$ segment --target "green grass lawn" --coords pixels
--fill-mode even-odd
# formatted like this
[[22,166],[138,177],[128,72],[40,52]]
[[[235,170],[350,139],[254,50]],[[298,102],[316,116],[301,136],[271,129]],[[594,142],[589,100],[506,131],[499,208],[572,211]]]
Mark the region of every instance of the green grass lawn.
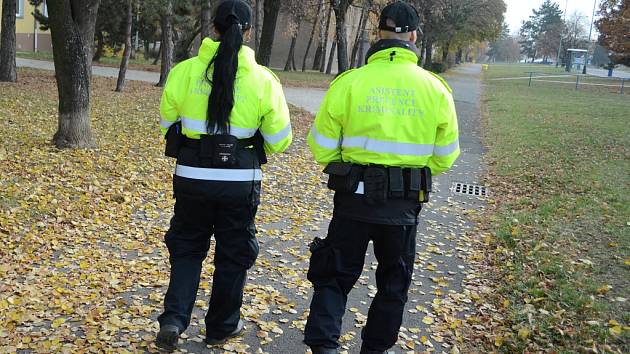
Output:
[[334,75],[330,75],[318,72],[310,71],[303,72],[299,71],[295,72],[287,72],[277,70],[279,71],[274,71],[278,76],[284,85],[289,86],[298,87],[329,88],[330,82],[334,79]]
[[507,352],[517,352],[553,349],[557,352],[575,352],[596,346],[600,353],[617,348],[623,352],[630,352],[630,218],[630,98],[603,88],[576,89],[570,85],[537,82],[528,88],[527,80],[491,81],[496,78],[521,76],[527,70],[555,72],[555,67],[514,65],[491,65],[485,75],[485,141],[489,148],[488,161],[490,168],[488,182],[494,189],[498,205],[496,213],[491,218],[503,279],[507,280],[501,294],[507,299],[508,322],[506,340],[501,348]]

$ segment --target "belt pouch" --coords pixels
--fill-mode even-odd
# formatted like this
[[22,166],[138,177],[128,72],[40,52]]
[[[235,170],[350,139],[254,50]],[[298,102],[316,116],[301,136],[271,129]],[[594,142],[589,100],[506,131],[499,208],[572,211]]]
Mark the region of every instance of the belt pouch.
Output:
[[395,199],[404,199],[404,183],[402,171],[401,167],[388,167],[389,179],[389,194],[390,198]]
[[236,165],[237,161],[237,157],[238,139],[232,135],[223,134],[221,135],[213,135],[212,154],[212,163],[213,167],[232,167]]
[[213,155],[214,147],[214,136],[212,135],[204,134],[200,136],[199,152],[199,156],[200,162],[202,167],[213,167],[212,159]]
[[363,174],[364,178],[365,200],[368,205],[376,205],[385,202],[387,199],[388,188],[387,183],[387,169],[380,167],[366,167]]
[[254,136],[253,135],[254,143],[254,147],[256,151],[259,162],[262,165],[267,163],[268,162],[266,153],[264,147],[264,138],[260,130],[257,130]]
[[407,191],[406,199],[412,200],[419,201],[421,188],[421,182],[422,178],[420,169],[412,168],[409,174],[409,187]]
[[181,122],[176,122],[169,127],[165,136],[166,141],[165,152],[165,156],[175,158],[177,158],[180,147],[183,142],[183,136],[181,132]]
[[422,182],[421,180],[421,188],[423,192],[421,203],[425,203],[429,202],[429,195],[432,190],[432,178],[431,171],[429,167],[425,167],[421,169]]
[[323,172],[329,175],[328,188],[335,191],[340,192],[352,193],[357,189],[360,177],[361,169],[359,166],[354,166],[350,163],[334,162],[330,162],[326,167]]

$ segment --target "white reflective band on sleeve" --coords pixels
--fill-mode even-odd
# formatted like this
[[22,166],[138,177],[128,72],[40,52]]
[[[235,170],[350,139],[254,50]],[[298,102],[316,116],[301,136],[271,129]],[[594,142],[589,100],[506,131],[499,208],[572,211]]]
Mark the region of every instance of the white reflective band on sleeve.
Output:
[[230,135],[236,136],[237,138],[241,139],[248,138],[254,136],[254,135],[258,129],[259,128],[243,128],[232,126],[230,126]]
[[342,141],[342,146],[349,148],[360,148],[368,151],[380,153],[387,153],[401,155],[409,155],[418,156],[433,155],[434,144],[420,144],[385,141],[378,140],[365,137],[344,137]]
[[238,181],[242,182],[251,181],[262,181],[262,170],[258,169],[227,169],[205,168],[192,167],[177,164],[175,172],[175,175],[186,178],[211,181]]
[[291,127],[290,122],[286,127],[281,130],[281,131],[274,134],[262,134],[266,142],[267,142],[272,145],[280,142],[286,138],[288,137],[292,130]]
[[316,144],[328,149],[338,149],[340,146],[340,142],[338,139],[334,139],[326,137],[320,134],[317,130],[315,126],[316,125],[313,125],[310,131],[311,134]]
[[206,124],[206,120],[198,120],[185,117],[180,117],[180,118],[182,122],[182,128],[190,130],[203,134],[207,131]]
[[459,142],[457,139],[456,141],[448,145],[444,146],[435,146],[433,153],[433,155],[438,156],[447,156],[451,154],[457,150],[459,146]]
[[175,121],[170,121],[166,119],[163,117],[161,117],[160,123],[160,127],[167,129],[170,128],[171,125],[177,122],[177,120]]
[[364,194],[364,182],[362,181],[360,181],[357,188],[355,192],[355,194]]

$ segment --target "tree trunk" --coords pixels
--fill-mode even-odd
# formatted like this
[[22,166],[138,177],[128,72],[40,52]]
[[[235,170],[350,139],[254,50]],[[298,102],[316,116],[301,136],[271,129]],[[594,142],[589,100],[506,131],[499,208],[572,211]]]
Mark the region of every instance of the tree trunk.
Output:
[[[294,34],[292,38],[288,56],[285,64],[284,71],[290,71],[294,69],[295,46],[296,46],[297,39],[298,33]],[[299,23],[298,25],[298,32],[299,30]]]
[[357,66],[357,54],[359,47],[360,42],[367,23],[370,9],[372,4],[372,0],[366,0],[362,11],[359,26],[353,47],[351,56],[351,60],[350,67],[353,68]]
[[347,39],[345,24],[345,19],[347,11],[349,4],[349,0],[331,0],[331,3],[335,5],[333,8],[335,13],[336,25],[337,58],[338,60],[338,73],[345,72],[348,68]]
[[322,44],[320,43],[317,48],[314,55],[314,59],[313,63],[312,70],[319,70],[319,69],[321,65],[322,55]]
[[337,50],[337,41],[335,40],[332,45],[328,62],[326,70],[326,74],[331,74],[332,70],[333,59],[334,59],[336,48]]
[[445,65],[449,64],[447,62],[449,51],[450,43],[448,42],[446,43],[445,43],[442,49],[442,58],[441,63]]
[[60,0],[48,2],[48,7],[55,68],[55,75],[57,83],[59,100],[59,112],[58,129],[53,138],[53,143],[59,148],[90,148],[96,145],[91,131],[90,120],[90,89],[92,49],[97,12],[100,0]]
[[317,11],[315,20],[313,21],[313,25],[312,29],[307,46],[305,54],[303,58],[302,67],[302,71],[303,73],[306,69],[306,63],[312,44],[318,24],[320,15],[322,12],[324,6],[325,0],[321,0],[319,6],[318,11]]
[[128,0],[128,8],[126,28],[125,39],[125,44],[124,51],[120,66],[116,89],[115,92],[122,92],[124,88],[125,78],[126,73],[130,56],[132,44],[131,41],[132,30],[133,16],[133,7],[132,0]]
[[262,24],[263,15],[262,6],[263,0],[255,0],[255,19],[254,28],[255,52],[258,52],[260,45],[260,40]]
[[16,63],[16,9],[17,5],[16,0],[2,0],[2,17],[0,39],[0,82],[17,82]]
[[461,64],[463,55],[463,49],[460,47],[458,47],[456,55],[455,63],[457,64]]
[[433,38],[431,35],[427,36],[426,45],[425,63],[424,66],[425,69],[430,70],[432,66],[433,43]]
[[150,45],[148,40],[144,40],[143,42],[144,50],[144,59],[147,60],[149,59],[150,55]]
[[[211,19],[211,2],[208,0],[202,0],[201,15],[200,14],[201,20],[200,18],[201,26],[201,40],[203,41],[204,38],[210,37],[211,33],[212,24]],[[259,0],[256,2],[261,1]]]
[[326,56],[330,29],[330,25],[332,14],[332,10],[333,12],[332,6],[329,6],[329,7],[325,28],[325,30],[323,34],[324,35],[324,39],[322,53],[322,57],[320,69],[320,72],[324,72],[326,68]]
[[264,18],[259,49],[257,55],[257,60],[260,65],[269,66],[275,33],[276,25],[281,3],[279,0],[264,0]]
[[102,31],[100,31],[95,34],[96,35],[96,39],[97,45],[96,50],[92,59],[92,61],[99,62],[104,52],[104,45],[105,47],[104,40],[104,35]]
[[153,60],[152,65],[157,65],[157,64],[161,57],[162,49],[162,45],[160,45],[160,49],[159,47],[158,52],[154,59],[154,62]]
[[162,37],[160,49],[161,49],[161,68],[159,82],[155,85],[158,87],[163,87],[166,82],[169,73],[173,63],[173,40],[172,19],[173,9],[171,0],[167,0],[167,4],[166,8],[161,16],[161,21]]

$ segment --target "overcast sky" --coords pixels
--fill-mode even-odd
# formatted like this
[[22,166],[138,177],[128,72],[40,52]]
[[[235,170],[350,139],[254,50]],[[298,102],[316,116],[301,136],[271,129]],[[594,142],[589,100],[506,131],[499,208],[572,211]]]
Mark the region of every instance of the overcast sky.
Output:
[[[507,5],[506,20],[512,33],[516,31],[520,28],[522,21],[527,19],[531,15],[534,8],[538,9],[545,0],[504,0]],[[570,15],[577,11],[582,15],[588,16],[588,22],[590,26],[590,20],[593,9],[594,0],[568,0],[567,15]],[[567,0],[555,0],[553,1],[559,4],[562,11],[564,11]],[[599,6],[600,1],[596,0]]]

